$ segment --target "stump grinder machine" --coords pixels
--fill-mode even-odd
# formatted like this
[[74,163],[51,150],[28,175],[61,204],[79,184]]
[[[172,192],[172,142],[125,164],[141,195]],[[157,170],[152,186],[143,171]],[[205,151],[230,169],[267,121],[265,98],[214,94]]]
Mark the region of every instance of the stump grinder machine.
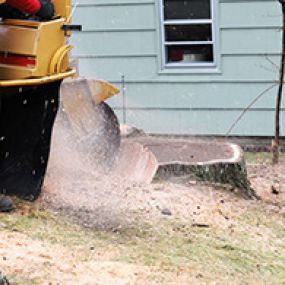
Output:
[[87,80],[78,78],[68,79],[62,84],[63,79],[74,76],[77,71],[69,66],[69,53],[72,47],[68,43],[68,38],[73,30],[81,28],[70,23],[71,11],[70,0],[53,0],[55,15],[53,19],[48,21],[38,21],[30,19],[6,19],[0,22],[0,193],[10,195],[16,195],[22,198],[33,200],[39,196],[46,171],[50,150],[52,132],[53,126],[58,109],[65,122],[72,131],[73,135],[70,139],[77,142],[76,146],[80,147],[80,142],[84,140],[92,153],[92,149],[97,155],[96,159],[107,161],[106,167],[111,166],[120,144],[120,134],[118,121],[112,110],[104,101],[119,92],[116,88],[107,82],[95,80]]

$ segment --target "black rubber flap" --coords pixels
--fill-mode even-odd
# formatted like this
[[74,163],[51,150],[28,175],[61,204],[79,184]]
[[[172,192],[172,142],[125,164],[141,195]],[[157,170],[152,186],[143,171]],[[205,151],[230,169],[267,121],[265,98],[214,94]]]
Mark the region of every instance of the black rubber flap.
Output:
[[58,108],[60,81],[36,86],[18,87],[0,87],[0,193],[11,195],[16,195],[22,198],[32,200],[36,199],[40,193],[46,170],[49,156],[52,130]]

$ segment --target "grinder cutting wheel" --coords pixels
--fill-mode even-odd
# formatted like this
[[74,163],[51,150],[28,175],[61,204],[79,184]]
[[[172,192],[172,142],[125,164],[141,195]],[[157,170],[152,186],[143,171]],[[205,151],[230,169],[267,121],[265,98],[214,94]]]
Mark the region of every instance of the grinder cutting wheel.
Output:
[[[67,43],[66,39],[72,31],[81,28],[70,24],[70,0],[55,0],[51,2],[47,0],[8,0],[0,6],[0,13],[3,19],[0,25],[0,193],[6,195],[16,195],[22,198],[33,200],[39,196],[47,166],[49,156],[53,124],[59,107],[59,91],[63,79],[74,75],[76,71],[68,66],[68,55],[72,47]],[[107,98],[116,94],[118,90],[106,82],[96,81],[91,84],[84,80],[68,81],[64,88],[62,105],[65,110],[65,117],[71,129],[75,129],[73,140],[85,139],[90,141],[90,148],[96,148],[93,142],[97,142],[102,138],[103,152],[109,149],[109,153],[104,154],[106,160],[116,152],[120,143],[120,137],[118,121],[113,112],[103,101]],[[95,124],[91,125],[89,121],[81,117],[88,116],[94,120],[95,116],[92,112],[98,112],[102,114],[98,117],[107,126],[109,130],[100,131],[94,136],[89,135],[94,133]],[[0,210],[8,210],[12,207],[10,201],[5,195],[0,200]],[[99,92],[92,94],[95,85],[104,88]],[[106,142],[106,136],[110,137],[110,146]],[[84,132],[78,131],[79,124]],[[82,105],[83,97],[88,97]],[[76,95],[73,90],[77,90]]]

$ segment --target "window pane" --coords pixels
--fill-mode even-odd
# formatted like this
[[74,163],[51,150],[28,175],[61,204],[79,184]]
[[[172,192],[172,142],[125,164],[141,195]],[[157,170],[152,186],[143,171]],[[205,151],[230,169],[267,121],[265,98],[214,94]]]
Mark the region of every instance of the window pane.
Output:
[[166,25],[165,28],[165,33],[166,41],[211,41],[212,39],[211,25],[209,24],[200,24],[198,25]]
[[213,62],[213,46],[211,45],[179,45],[177,46],[166,46],[166,49],[167,63],[196,63],[200,62],[201,63],[205,62],[210,63],[208,62]]
[[165,20],[178,19],[211,19],[211,11],[210,0],[164,0],[164,14]]

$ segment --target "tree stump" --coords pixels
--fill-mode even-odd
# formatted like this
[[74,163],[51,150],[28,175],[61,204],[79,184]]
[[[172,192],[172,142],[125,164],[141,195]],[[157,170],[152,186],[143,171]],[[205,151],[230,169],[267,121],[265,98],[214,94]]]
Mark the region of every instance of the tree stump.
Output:
[[[207,142],[200,140],[182,140],[144,136],[139,138],[129,139],[128,142],[132,141],[141,144],[146,151],[153,153],[156,161],[152,159],[152,163],[147,166],[156,169],[154,177],[163,177],[176,176],[188,174],[192,174],[200,180],[224,184],[229,184],[234,188],[238,188],[249,198],[258,198],[255,192],[251,187],[250,183],[247,177],[247,170],[242,149],[238,145],[225,142]],[[148,177],[149,181],[153,180]]]

